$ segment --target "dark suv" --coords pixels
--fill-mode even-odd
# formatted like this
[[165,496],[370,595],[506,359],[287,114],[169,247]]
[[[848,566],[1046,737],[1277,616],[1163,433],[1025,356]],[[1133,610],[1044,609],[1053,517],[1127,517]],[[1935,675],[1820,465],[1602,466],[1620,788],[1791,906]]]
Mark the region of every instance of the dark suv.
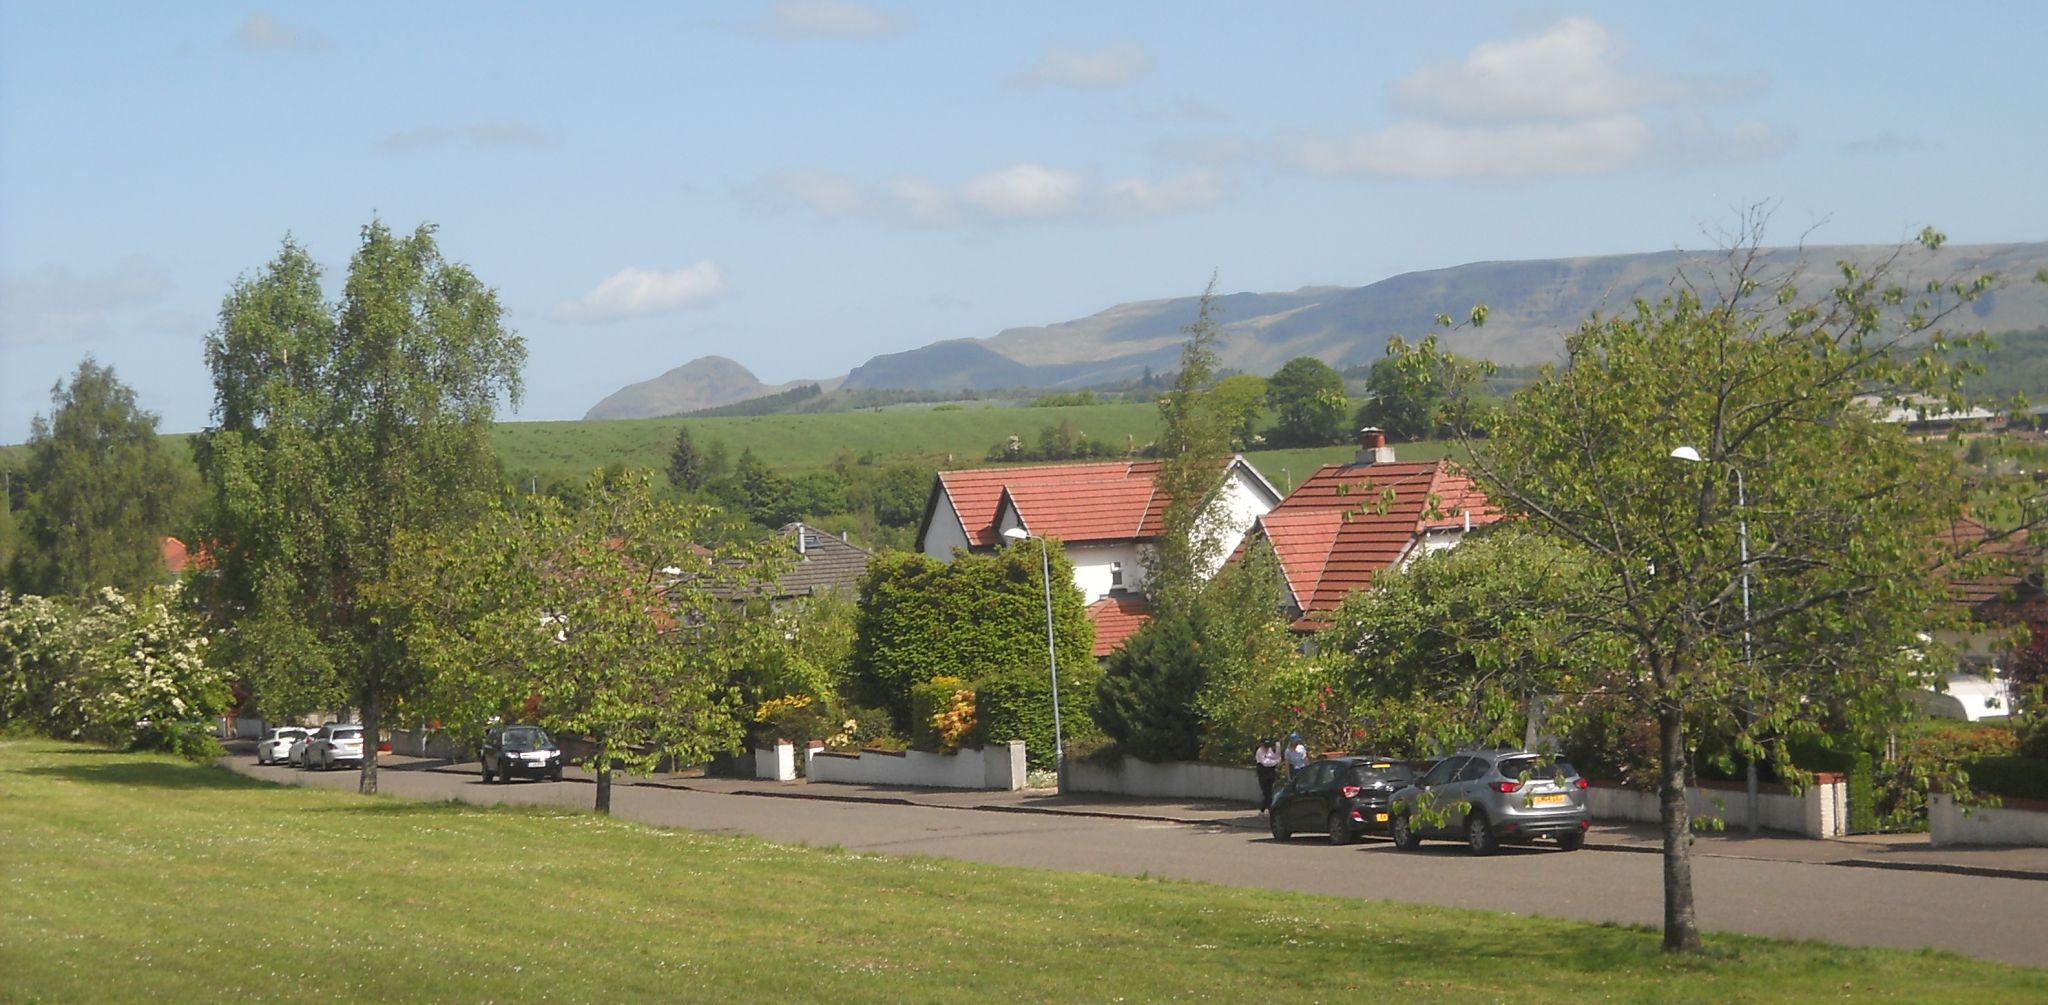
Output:
[[482,780],[489,784],[494,778],[509,783],[516,775],[560,781],[563,776],[563,753],[543,729],[530,725],[515,725],[488,730],[481,752]]
[[1552,838],[1563,851],[1581,848],[1591,821],[1585,794],[1587,783],[1568,761],[1518,750],[1465,751],[1443,759],[1420,778],[1394,795],[1390,833],[1397,847],[1413,850],[1424,837],[1462,839],[1475,854],[1491,854],[1501,843],[1529,843],[1541,838]]
[[1353,756],[1320,759],[1308,764],[1279,789],[1269,810],[1269,827],[1274,838],[1285,841],[1296,832],[1325,832],[1332,844],[1350,844],[1363,832],[1387,828],[1392,795],[1414,779],[1407,764],[1389,757]]

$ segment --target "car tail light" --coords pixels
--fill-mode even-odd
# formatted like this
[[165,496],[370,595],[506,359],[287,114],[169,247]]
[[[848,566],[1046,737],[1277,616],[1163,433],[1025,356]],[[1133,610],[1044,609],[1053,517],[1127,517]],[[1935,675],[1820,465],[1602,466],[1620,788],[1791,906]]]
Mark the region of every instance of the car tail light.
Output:
[[1357,797],[1361,793],[1362,787],[1355,785],[1345,785],[1340,790],[1343,797],[1348,799]]
[[1522,783],[1518,781],[1509,780],[1492,783],[1490,787],[1496,791],[1503,793],[1512,793],[1518,791]]
[[1589,785],[1588,781],[1583,777],[1579,777],[1572,780],[1578,789],[1587,789]]

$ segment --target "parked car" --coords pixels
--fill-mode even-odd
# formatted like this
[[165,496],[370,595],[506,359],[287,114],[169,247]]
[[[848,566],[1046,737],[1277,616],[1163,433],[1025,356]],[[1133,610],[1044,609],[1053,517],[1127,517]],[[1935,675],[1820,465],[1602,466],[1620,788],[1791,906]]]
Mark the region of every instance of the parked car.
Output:
[[1413,783],[1394,794],[1390,832],[1396,846],[1411,851],[1425,838],[1463,839],[1475,854],[1491,854],[1503,843],[1524,844],[1548,837],[1566,852],[1582,847],[1591,821],[1586,798],[1587,782],[1568,761],[1521,750],[1466,751],[1444,758]]
[[1393,793],[1414,781],[1414,774],[1405,762],[1387,756],[1363,755],[1319,759],[1308,764],[1276,792],[1268,814],[1270,831],[1277,840],[1288,840],[1296,832],[1319,832],[1327,834],[1331,844],[1350,844],[1367,831],[1387,829]]
[[516,725],[493,728],[487,732],[481,753],[483,782],[489,783],[495,779],[508,783],[516,776],[522,776],[561,781],[563,776],[562,752],[549,735],[537,725]]
[[285,726],[266,730],[256,746],[258,764],[279,764],[286,763],[294,744],[308,736],[311,731],[303,727]]
[[299,754],[299,762],[308,769],[316,768],[327,770],[346,764],[360,766],[364,759],[364,731],[360,725],[331,723],[322,726],[309,737]]

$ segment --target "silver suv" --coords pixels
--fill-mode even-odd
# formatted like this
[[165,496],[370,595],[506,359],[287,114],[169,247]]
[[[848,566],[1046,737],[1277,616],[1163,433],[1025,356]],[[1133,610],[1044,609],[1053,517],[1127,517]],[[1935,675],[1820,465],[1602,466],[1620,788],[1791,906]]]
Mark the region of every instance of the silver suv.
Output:
[[1425,837],[1463,839],[1475,854],[1491,854],[1503,843],[1528,843],[1540,838],[1552,838],[1563,851],[1580,849],[1591,822],[1585,793],[1587,782],[1568,761],[1520,750],[1465,751],[1444,758],[1417,780],[1394,794],[1389,831],[1395,845],[1412,851]]

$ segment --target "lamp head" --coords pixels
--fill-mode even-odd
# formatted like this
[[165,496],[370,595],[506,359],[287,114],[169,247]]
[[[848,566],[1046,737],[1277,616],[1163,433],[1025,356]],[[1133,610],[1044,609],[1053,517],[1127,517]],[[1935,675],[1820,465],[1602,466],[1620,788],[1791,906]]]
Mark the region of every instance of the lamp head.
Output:
[[1704,459],[1695,448],[1689,445],[1683,445],[1671,450],[1669,457],[1689,462],[1700,462]]
[[1019,542],[1030,538],[1030,533],[1021,527],[1012,527],[1001,532],[1001,536],[1013,542]]

